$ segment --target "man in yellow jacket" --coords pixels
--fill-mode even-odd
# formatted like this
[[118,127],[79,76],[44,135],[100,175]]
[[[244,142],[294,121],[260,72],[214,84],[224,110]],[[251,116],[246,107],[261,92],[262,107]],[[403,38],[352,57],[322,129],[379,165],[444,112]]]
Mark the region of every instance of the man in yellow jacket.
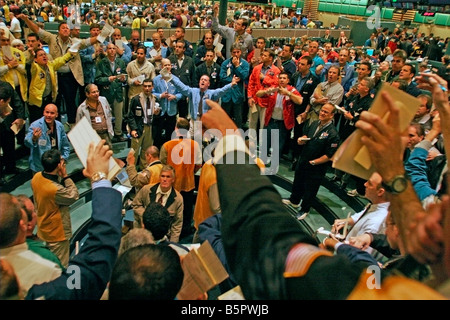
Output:
[[43,109],[47,104],[55,102],[58,91],[56,71],[72,59],[74,53],[68,51],[64,56],[56,58],[52,61],[49,61],[46,53],[42,48],[35,51],[34,62],[31,63],[31,69],[30,67],[31,76],[28,99],[29,104],[28,106],[30,123],[42,117],[43,115]]

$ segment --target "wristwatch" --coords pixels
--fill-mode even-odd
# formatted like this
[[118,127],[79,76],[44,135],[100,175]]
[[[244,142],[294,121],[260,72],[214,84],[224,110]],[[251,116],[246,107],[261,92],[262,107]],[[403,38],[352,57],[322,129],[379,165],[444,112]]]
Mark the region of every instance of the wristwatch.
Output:
[[104,179],[107,179],[107,175],[103,172],[98,172],[94,173],[91,177],[91,181],[92,183],[97,182]]
[[396,175],[392,180],[384,182],[384,180],[382,183],[382,187],[388,192],[394,194],[399,194],[405,191],[407,187],[407,178],[403,175]]

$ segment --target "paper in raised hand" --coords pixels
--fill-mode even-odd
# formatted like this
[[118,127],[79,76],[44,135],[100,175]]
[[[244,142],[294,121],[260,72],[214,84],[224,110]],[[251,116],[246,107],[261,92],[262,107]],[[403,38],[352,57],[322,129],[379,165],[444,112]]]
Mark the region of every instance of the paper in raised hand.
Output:
[[[82,163],[85,168],[87,164],[88,147],[92,141],[96,146],[101,139],[97,132],[93,129],[91,124],[90,124],[85,116],[67,133],[67,135],[81,163]],[[108,179],[112,180],[121,169],[112,156],[109,160],[109,168]]]
[[223,44],[219,43],[215,46],[215,47],[214,51],[217,52],[221,52],[222,48],[223,48]]
[[81,44],[81,40],[76,38],[73,38],[72,41],[72,43],[69,49],[70,52],[74,53],[78,52]]
[[[368,180],[375,170],[372,164],[368,150],[361,142],[361,138],[363,134],[358,128],[343,142],[334,155],[332,159],[332,167],[364,179]],[[379,115],[385,123],[389,115],[388,108],[381,96],[381,92],[388,92],[394,102],[400,108],[400,131],[405,131],[421,103],[420,100],[410,95],[405,92],[393,87],[386,83],[383,83],[375,98],[371,107],[368,111],[369,112]]]
[[218,43],[220,43],[220,36],[221,38],[220,34],[216,33],[215,38],[214,36],[213,46],[217,46]]
[[162,78],[166,80],[170,80],[171,78],[171,74],[166,68],[162,68],[160,71],[160,74]]
[[114,29],[111,25],[107,24],[105,24],[102,29],[101,34],[97,36],[97,40],[101,43],[103,43],[106,39],[107,38],[111,36],[114,31]]

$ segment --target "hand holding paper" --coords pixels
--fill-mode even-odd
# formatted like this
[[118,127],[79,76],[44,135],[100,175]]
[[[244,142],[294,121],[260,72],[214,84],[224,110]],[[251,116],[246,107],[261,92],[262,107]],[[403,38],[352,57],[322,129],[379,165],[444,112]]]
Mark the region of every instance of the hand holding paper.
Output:
[[153,48],[153,49],[149,51],[151,52],[149,52],[151,57],[153,58],[157,56],[158,56],[158,52]]
[[[416,98],[402,91],[384,83],[376,97],[369,111],[361,113],[360,119],[356,124],[357,130],[347,138],[338,149],[333,157],[333,167],[343,171],[362,178],[368,180],[373,172],[377,171],[382,175],[383,179],[388,179],[389,174],[396,171],[396,174],[403,172],[403,164],[401,158],[404,150],[401,141],[401,134],[406,130],[416,111],[420,105],[420,101]],[[383,172],[388,173],[386,177]]]
[[81,40],[79,39],[74,38],[73,40],[72,38],[72,43],[69,49],[70,52],[73,53],[77,53],[79,50],[81,44]]
[[163,79],[168,80],[172,79],[171,78],[171,73],[166,69],[168,68],[162,68],[160,71],[160,73]]
[[214,52],[215,50],[216,54],[217,52],[221,52],[222,48],[223,48],[223,44],[219,43],[215,46]]
[[[87,162],[88,158],[89,146],[92,141],[95,146],[98,145],[101,139],[100,137],[85,117],[83,117],[69,132],[67,135],[69,139],[72,144],[77,155],[84,167],[86,168],[88,164]],[[120,171],[120,167],[114,159],[113,157],[109,157],[108,164],[109,168],[108,179],[112,180],[116,174]]]
[[114,29],[111,25],[107,24],[105,24],[102,29],[101,34],[97,36],[97,40],[101,43],[103,43],[106,39],[107,38],[111,36],[114,31]]

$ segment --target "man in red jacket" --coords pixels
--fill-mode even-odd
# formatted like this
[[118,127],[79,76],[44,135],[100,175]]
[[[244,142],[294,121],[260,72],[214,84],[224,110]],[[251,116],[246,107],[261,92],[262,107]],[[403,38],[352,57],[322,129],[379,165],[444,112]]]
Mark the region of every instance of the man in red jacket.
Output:
[[[257,143],[257,138],[256,131],[258,128],[258,121],[262,129],[265,118],[265,112],[270,100],[270,96],[266,95],[260,97],[256,96],[256,93],[261,90],[265,90],[278,87],[278,75],[280,72],[279,68],[273,65],[273,62],[276,56],[274,51],[270,49],[266,49],[262,52],[261,57],[262,63],[254,67],[249,79],[248,88],[249,121],[249,134],[250,148],[255,148]],[[259,140],[261,143],[261,133],[259,136]]]
[[[256,94],[256,97],[267,97],[268,103],[265,112],[264,128],[266,132],[262,136],[263,139],[260,145],[261,157],[264,162],[266,155],[271,154],[271,172],[276,173],[278,166],[279,154],[283,151],[284,145],[289,137],[289,133],[293,128],[295,124],[294,113],[294,104],[301,104],[303,99],[295,87],[289,85],[289,74],[283,71],[278,75],[279,83],[279,87],[259,90]],[[277,140],[272,141],[272,137]],[[269,151],[272,147],[272,152]]]

